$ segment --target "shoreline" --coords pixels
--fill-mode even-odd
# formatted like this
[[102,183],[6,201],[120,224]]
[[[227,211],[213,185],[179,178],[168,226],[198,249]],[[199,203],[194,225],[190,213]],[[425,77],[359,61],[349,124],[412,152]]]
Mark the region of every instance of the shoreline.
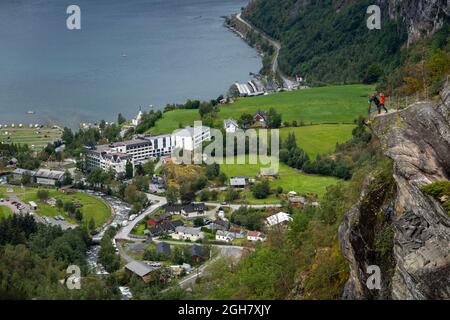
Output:
[[[7,120],[0,123],[2,129],[21,129],[17,126],[23,123],[22,129],[27,128],[32,123],[33,127],[37,128],[40,127],[58,127],[59,130],[63,130],[64,126],[77,131],[81,129],[83,124],[86,124],[90,127],[97,127],[102,121],[106,121],[107,118],[114,119],[109,123],[115,123],[115,120],[119,114],[110,114],[102,118],[96,119],[91,119],[74,123],[70,121],[67,123],[61,120],[52,121],[41,119],[31,120],[30,114],[24,114],[23,116],[19,116],[18,121],[14,120]],[[226,23],[227,16],[221,16],[225,19],[223,26],[240,37],[244,42],[248,44],[245,38],[245,35],[234,29]],[[261,63],[264,56],[264,53],[256,48],[257,47],[249,46],[255,49],[259,60]],[[218,92],[220,90],[225,95],[229,87],[218,88]],[[124,108],[119,111],[119,113],[125,114],[128,108]],[[33,117],[39,118],[39,113],[38,111],[32,114]],[[158,110],[163,111],[164,107],[162,104]],[[193,96],[187,99],[198,99]],[[231,82],[228,86],[232,86],[235,83]],[[232,16],[236,16],[240,13],[232,14]],[[250,70],[249,75],[253,74]],[[206,99],[211,99],[214,97],[210,97]],[[254,75],[259,75],[259,72]],[[15,127],[11,128],[12,124]]]

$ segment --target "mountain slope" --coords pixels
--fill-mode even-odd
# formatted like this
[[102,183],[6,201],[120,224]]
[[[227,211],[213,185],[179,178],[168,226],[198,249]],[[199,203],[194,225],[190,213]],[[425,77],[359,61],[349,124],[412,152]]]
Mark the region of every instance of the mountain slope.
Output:
[[374,82],[384,74],[388,74],[401,64],[401,45],[437,31],[448,18],[445,0],[426,1],[422,0],[383,0],[377,1],[382,10],[382,29],[369,31],[366,24],[368,6],[375,3],[371,0],[327,0],[323,1],[301,0],[254,0],[245,8],[243,16],[253,24],[281,42],[282,46],[279,58],[280,68],[287,74],[292,76],[298,74],[306,77],[311,84],[334,83]]
[[[346,214],[339,230],[341,250],[350,263],[350,276],[344,291],[344,298],[355,299],[382,298],[387,299],[450,299],[450,218],[439,202],[422,192],[422,187],[436,181],[448,181],[450,174],[450,131],[449,118],[450,89],[448,85],[443,92],[440,104],[428,102],[416,103],[401,111],[377,117],[373,124],[373,131],[380,138],[385,154],[393,160],[393,183],[388,189],[372,176],[368,178],[361,194],[359,202]],[[381,291],[367,289],[366,282],[368,277],[366,270],[369,265],[378,265],[382,271]]]

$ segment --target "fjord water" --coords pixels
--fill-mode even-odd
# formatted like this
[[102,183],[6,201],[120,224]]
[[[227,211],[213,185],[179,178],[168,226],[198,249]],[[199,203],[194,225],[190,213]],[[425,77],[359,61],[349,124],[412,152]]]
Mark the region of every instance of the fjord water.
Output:
[[[150,104],[156,109],[162,109],[166,103],[182,102],[187,98],[210,99],[226,92],[233,82],[249,80],[249,72],[259,72],[261,62],[256,52],[223,26],[223,16],[236,12],[246,4],[246,0],[80,0],[73,1],[56,0],[0,0],[0,123],[40,123],[55,122],[75,127],[81,122],[115,121],[119,111],[128,117],[135,116],[140,105],[148,111]],[[69,31],[66,27],[66,8],[73,3],[81,6],[81,31]],[[26,115],[28,110],[36,111],[34,115]]]

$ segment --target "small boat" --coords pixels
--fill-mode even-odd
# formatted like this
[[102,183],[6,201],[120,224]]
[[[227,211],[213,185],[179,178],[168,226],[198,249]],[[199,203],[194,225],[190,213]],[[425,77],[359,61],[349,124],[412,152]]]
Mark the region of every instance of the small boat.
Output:
[[30,110],[26,112],[28,113],[27,114],[31,115],[35,114],[35,111],[31,110]]
[[122,55],[123,58],[127,57],[127,56],[124,52]]

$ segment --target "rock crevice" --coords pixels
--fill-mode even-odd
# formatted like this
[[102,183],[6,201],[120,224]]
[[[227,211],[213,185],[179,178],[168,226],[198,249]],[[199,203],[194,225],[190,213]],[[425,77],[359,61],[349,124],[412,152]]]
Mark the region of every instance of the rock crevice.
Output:
[[[450,129],[449,86],[443,90],[440,103],[426,102],[416,103],[403,110],[377,117],[372,124],[373,132],[381,142],[384,152],[393,162],[392,176],[395,182],[395,191],[377,207],[385,216],[389,216],[385,226],[391,226],[393,231],[392,252],[393,270],[381,270],[385,282],[382,290],[375,291],[367,289],[366,284],[367,277],[366,270],[368,265],[380,263],[379,258],[371,259],[368,250],[360,245],[364,241],[370,241],[370,234],[375,232],[375,224],[354,223],[362,219],[367,215],[364,208],[369,204],[361,200],[347,213],[339,230],[339,237],[343,254],[348,259],[350,266],[350,276],[344,291],[344,298],[355,299],[381,298],[386,299],[450,299],[450,219],[446,212],[436,200],[421,192],[421,187],[435,181],[448,180],[450,176]],[[372,182],[368,180],[361,195],[361,199],[366,198]]]

